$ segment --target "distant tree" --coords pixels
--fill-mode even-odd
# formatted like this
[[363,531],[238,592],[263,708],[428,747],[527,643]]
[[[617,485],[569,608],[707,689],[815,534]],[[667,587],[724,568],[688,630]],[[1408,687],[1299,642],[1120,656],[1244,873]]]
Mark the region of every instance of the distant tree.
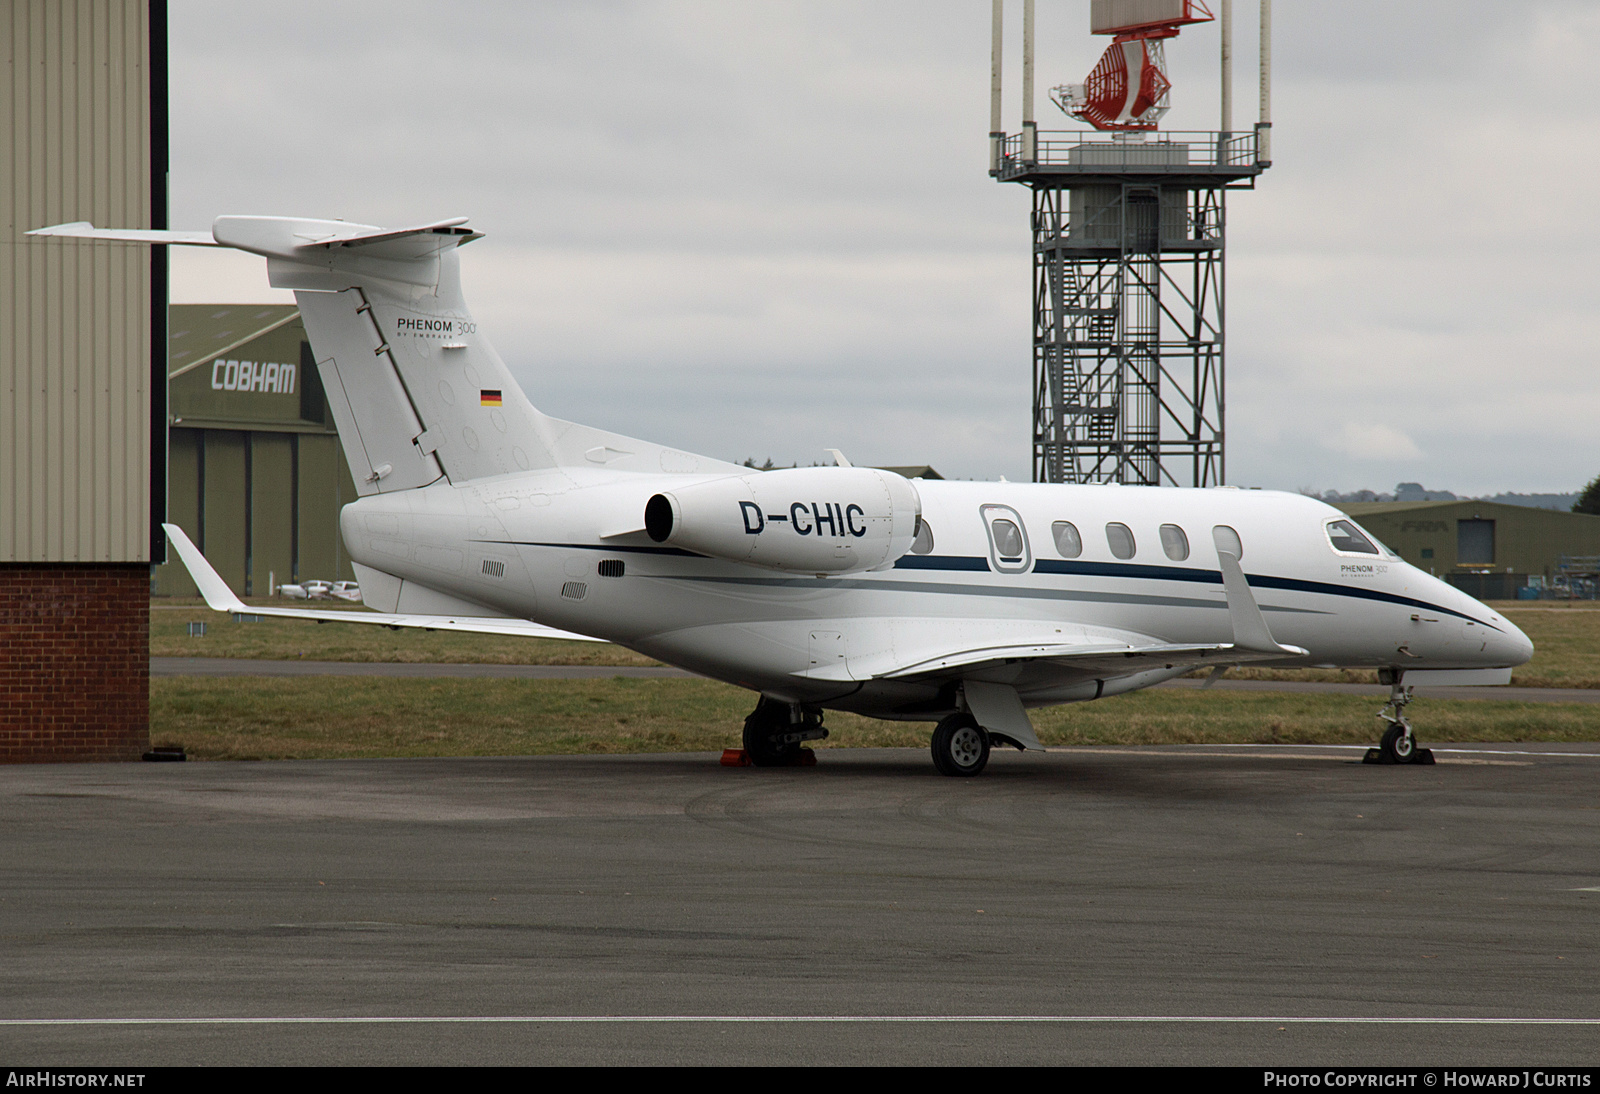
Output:
[[1572,512],[1600,515],[1600,476],[1596,476],[1586,487],[1572,507]]

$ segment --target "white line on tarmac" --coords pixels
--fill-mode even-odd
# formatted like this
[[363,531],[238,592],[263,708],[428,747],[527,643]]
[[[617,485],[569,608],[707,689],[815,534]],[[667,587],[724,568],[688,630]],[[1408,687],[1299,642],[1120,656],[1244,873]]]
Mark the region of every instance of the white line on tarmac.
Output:
[[[1463,755],[1507,755],[1541,757],[1583,758],[1600,760],[1600,751],[1577,753],[1543,751],[1476,748],[1453,748],[1429,745],[1433,752]],[[1365,752],[1371,745],[1320,744],[1216,743],[1211,744],[1188,746],[1166,746],[1182,749],[1190,747],[1212,749],[1254,749],[1357,750]],[[1073,751],[1073,746],[1056,746],[1062,751]]]
[[537,1015],[469,1016],[316,1016],[0,1019],[0,1026],[323,1025],[446,1024],[945,1024],[1180,1024],[1461,1025],[1600,1026],[1600,1018],[1340,1016],[1073,1015]]

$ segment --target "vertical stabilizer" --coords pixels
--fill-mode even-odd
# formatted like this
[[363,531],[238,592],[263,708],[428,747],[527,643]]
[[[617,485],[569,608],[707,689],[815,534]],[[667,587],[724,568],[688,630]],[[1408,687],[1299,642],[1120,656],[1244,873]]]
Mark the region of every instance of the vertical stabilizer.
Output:
[[396,231],[338,222],[224,216],[213,226],[217,242],[267,256],[272,285],[294,290],[357,488],[363,494],[418,488],[446,475],[453,483],[558,464],[547,420],[533,407],[487,339],[481,336],[461,294],[457,247],[480,236],[453,220]]
[[225,246],[266,257],[270,284],[294,291],[353,478],[362,496],[423,487],[443,477],[456,482],[559,466],[604,467],[612,470],[678,473],[742,472],[736,465],[547,416],[535,409],[471,317],[461,293],[457,248],[482,236],[465,226],[464,216],[394,230],[334,220],[252,216],[219,216],[210,233],[95,228],[84,221],[36,229],[30,235],[175,245]]

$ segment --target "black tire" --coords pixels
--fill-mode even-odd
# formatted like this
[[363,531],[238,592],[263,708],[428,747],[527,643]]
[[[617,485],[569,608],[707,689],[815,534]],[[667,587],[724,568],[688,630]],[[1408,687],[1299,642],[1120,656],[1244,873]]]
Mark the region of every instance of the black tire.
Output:
[[1401,726],[1392,724],[1382,737],[1379,748],[1384,762],[1398,764],[1412,763],[1416,760],[1418,752],[1414,736],[1406,734]]
[[786,704],[775,703],[763,698],[755,710],[745,720],[743,731],[743,747],[752,764],[759,767],[790,766],[794,761],[798,751],[796,746],[783,742],[779,736],[789,731],[789,713]]
[[990,755],[990,741],[988,735],[969,714],[954,714],[942,720],[935,729],[932,740],[932,754],[935,766],[941,774],[954,777],[974,777],[984,770]]

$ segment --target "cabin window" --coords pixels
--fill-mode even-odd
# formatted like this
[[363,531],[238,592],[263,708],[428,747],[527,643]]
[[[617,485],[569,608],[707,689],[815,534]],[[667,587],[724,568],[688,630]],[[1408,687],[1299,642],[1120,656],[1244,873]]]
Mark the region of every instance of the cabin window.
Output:
[[1164,552],[1170,560],[1179,562],[1187,560],[1189,554],[1189,545],[1186,534],[1179,526],[1172,524],[1162,524],[1159,530],[1161,542]]
[[1351,521],[1332,521],[1326,526],[1331,545],[1337,551],[1349,553],[1358,553],[1376,555],[1380,553],[1378,549],[1366,535]]
[[1236,530],[1228,526],[1214,526],[1213,531],[1213,541],[1219,553],[1226,552],[1241,560],[1243,556],[1242,542]]
[[930,526],[927,521],[919,518],[919,527],[910,550],[913,554],[922,555],[930,554],[934,548],[934,537]]
[[1083,547],[1081,535],[1073,523],[1062,521],[1052,523],[1051,529],[1056,549],[1063,558],[1076,558],[1081,555]]
[[1020,558],[1023,553],[1023,544],[1021,532],[1016,524],[1007,519],[998,519],[991,522],[996,550],[1004,561],[1014,561]]
[[1119,559],[1130,559],[1136,554],[1136,544],[1133,534],[1127,525],[1119,523],[1108,523],[1105,530],[1108,543],[1113,556]]

